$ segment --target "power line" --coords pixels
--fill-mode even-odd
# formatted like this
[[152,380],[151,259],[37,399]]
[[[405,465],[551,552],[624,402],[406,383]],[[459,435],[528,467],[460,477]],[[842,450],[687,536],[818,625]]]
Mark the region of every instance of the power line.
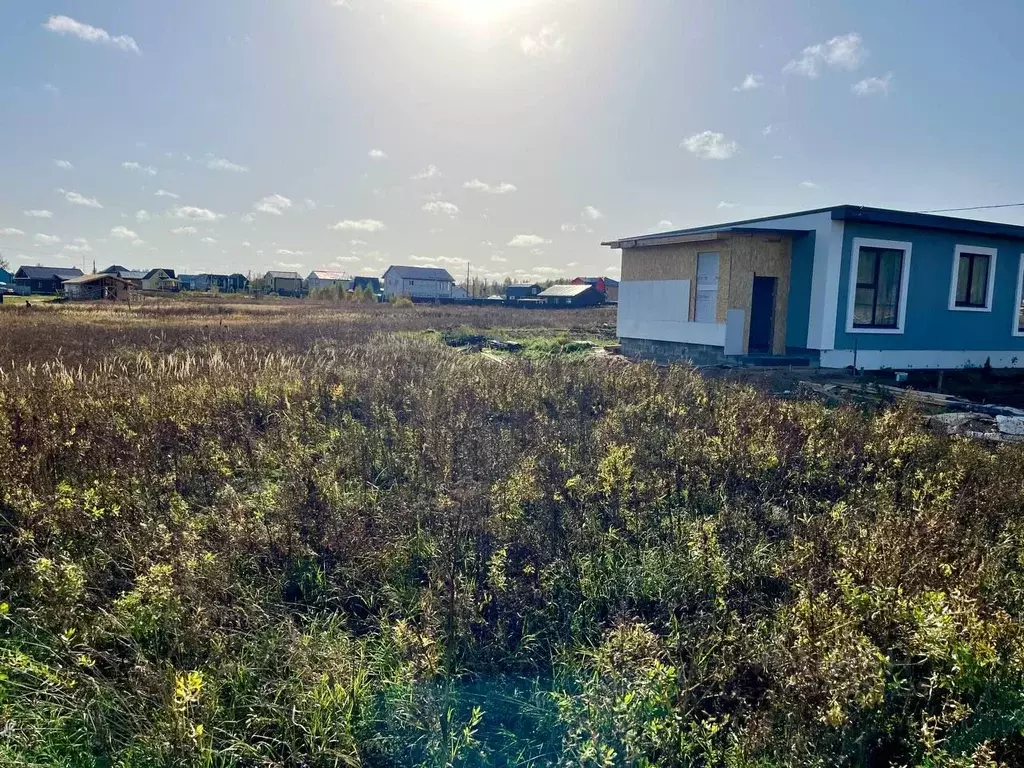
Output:
[[921,213],[939,213],[994,209],[1018,207],[1024,207],[1024,203],[1013,203],[1011,204],[1005,204],[991,205],[968,207],[956,208],[938,209],[919,211]]

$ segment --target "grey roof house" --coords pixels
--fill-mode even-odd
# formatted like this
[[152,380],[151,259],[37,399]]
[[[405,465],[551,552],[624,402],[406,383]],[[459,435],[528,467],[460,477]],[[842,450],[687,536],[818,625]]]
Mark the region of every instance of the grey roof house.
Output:
[[452,297],[452,289],[456,281],[446,269],[440,268],[408,266],[391,266],[383,275],[385,298],[404,296],[422,299],[447,299]]

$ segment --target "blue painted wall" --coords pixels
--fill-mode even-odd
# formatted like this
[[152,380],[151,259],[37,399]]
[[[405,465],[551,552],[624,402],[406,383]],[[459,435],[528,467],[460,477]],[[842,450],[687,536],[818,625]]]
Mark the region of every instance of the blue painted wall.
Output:
[[0,282],[13,284],[13,273],[7,271],[7,270],[0,268]]
[[793,238],[792,247],[790,285],[786,325],[786,348],[791,349],[807,349],[815,240],[815,232],[810,232]]
[[[1024,250],[1024,241],[904,227],[847,222],[845,227],[837,313],[835,348],[889,350],[1024,350],[1024,338],[1012,335],[1012,327],[1017,309],[1015,304],[1020,255]],[[912,242],[912,250],[905,326],[903,334],[851,334],[846,332],[847,312],[853,240],[857,237]],[[957,244],[998,248],[992,312],[952,311],[948,309],[954,248]]]

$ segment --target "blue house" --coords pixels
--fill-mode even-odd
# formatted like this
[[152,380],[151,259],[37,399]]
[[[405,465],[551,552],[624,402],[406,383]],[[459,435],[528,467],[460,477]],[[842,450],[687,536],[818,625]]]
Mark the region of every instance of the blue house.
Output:
[[954,368],[970,366],[1024,367],[1024,226],[918,213],[844,205],[783,215],[626,238],[602,244],[622,250],[617,331],[625,354],[662,360],[685,358],[704,363],[787,355],[826,368]]
[[13,286],[13,274],[4,268],[0,267],[0,283]]

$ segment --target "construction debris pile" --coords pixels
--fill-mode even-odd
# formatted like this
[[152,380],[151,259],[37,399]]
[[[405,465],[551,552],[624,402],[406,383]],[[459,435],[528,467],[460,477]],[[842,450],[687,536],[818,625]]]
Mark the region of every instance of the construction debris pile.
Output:
[[833,402],[877,402],[889,399],[910,401],[929,411],[940,410],[944,412],[927,414],[925,421],[929,428],[936,432],[949,435],[959,435],[981,440],[1004,443],[1024,442],[1024,410],[1007,406],[975,403],[958,397],[930,392],[925,392],[877,384],[863,384],[840,382],[827,384],[801,381],[800,388],[804,391]]

